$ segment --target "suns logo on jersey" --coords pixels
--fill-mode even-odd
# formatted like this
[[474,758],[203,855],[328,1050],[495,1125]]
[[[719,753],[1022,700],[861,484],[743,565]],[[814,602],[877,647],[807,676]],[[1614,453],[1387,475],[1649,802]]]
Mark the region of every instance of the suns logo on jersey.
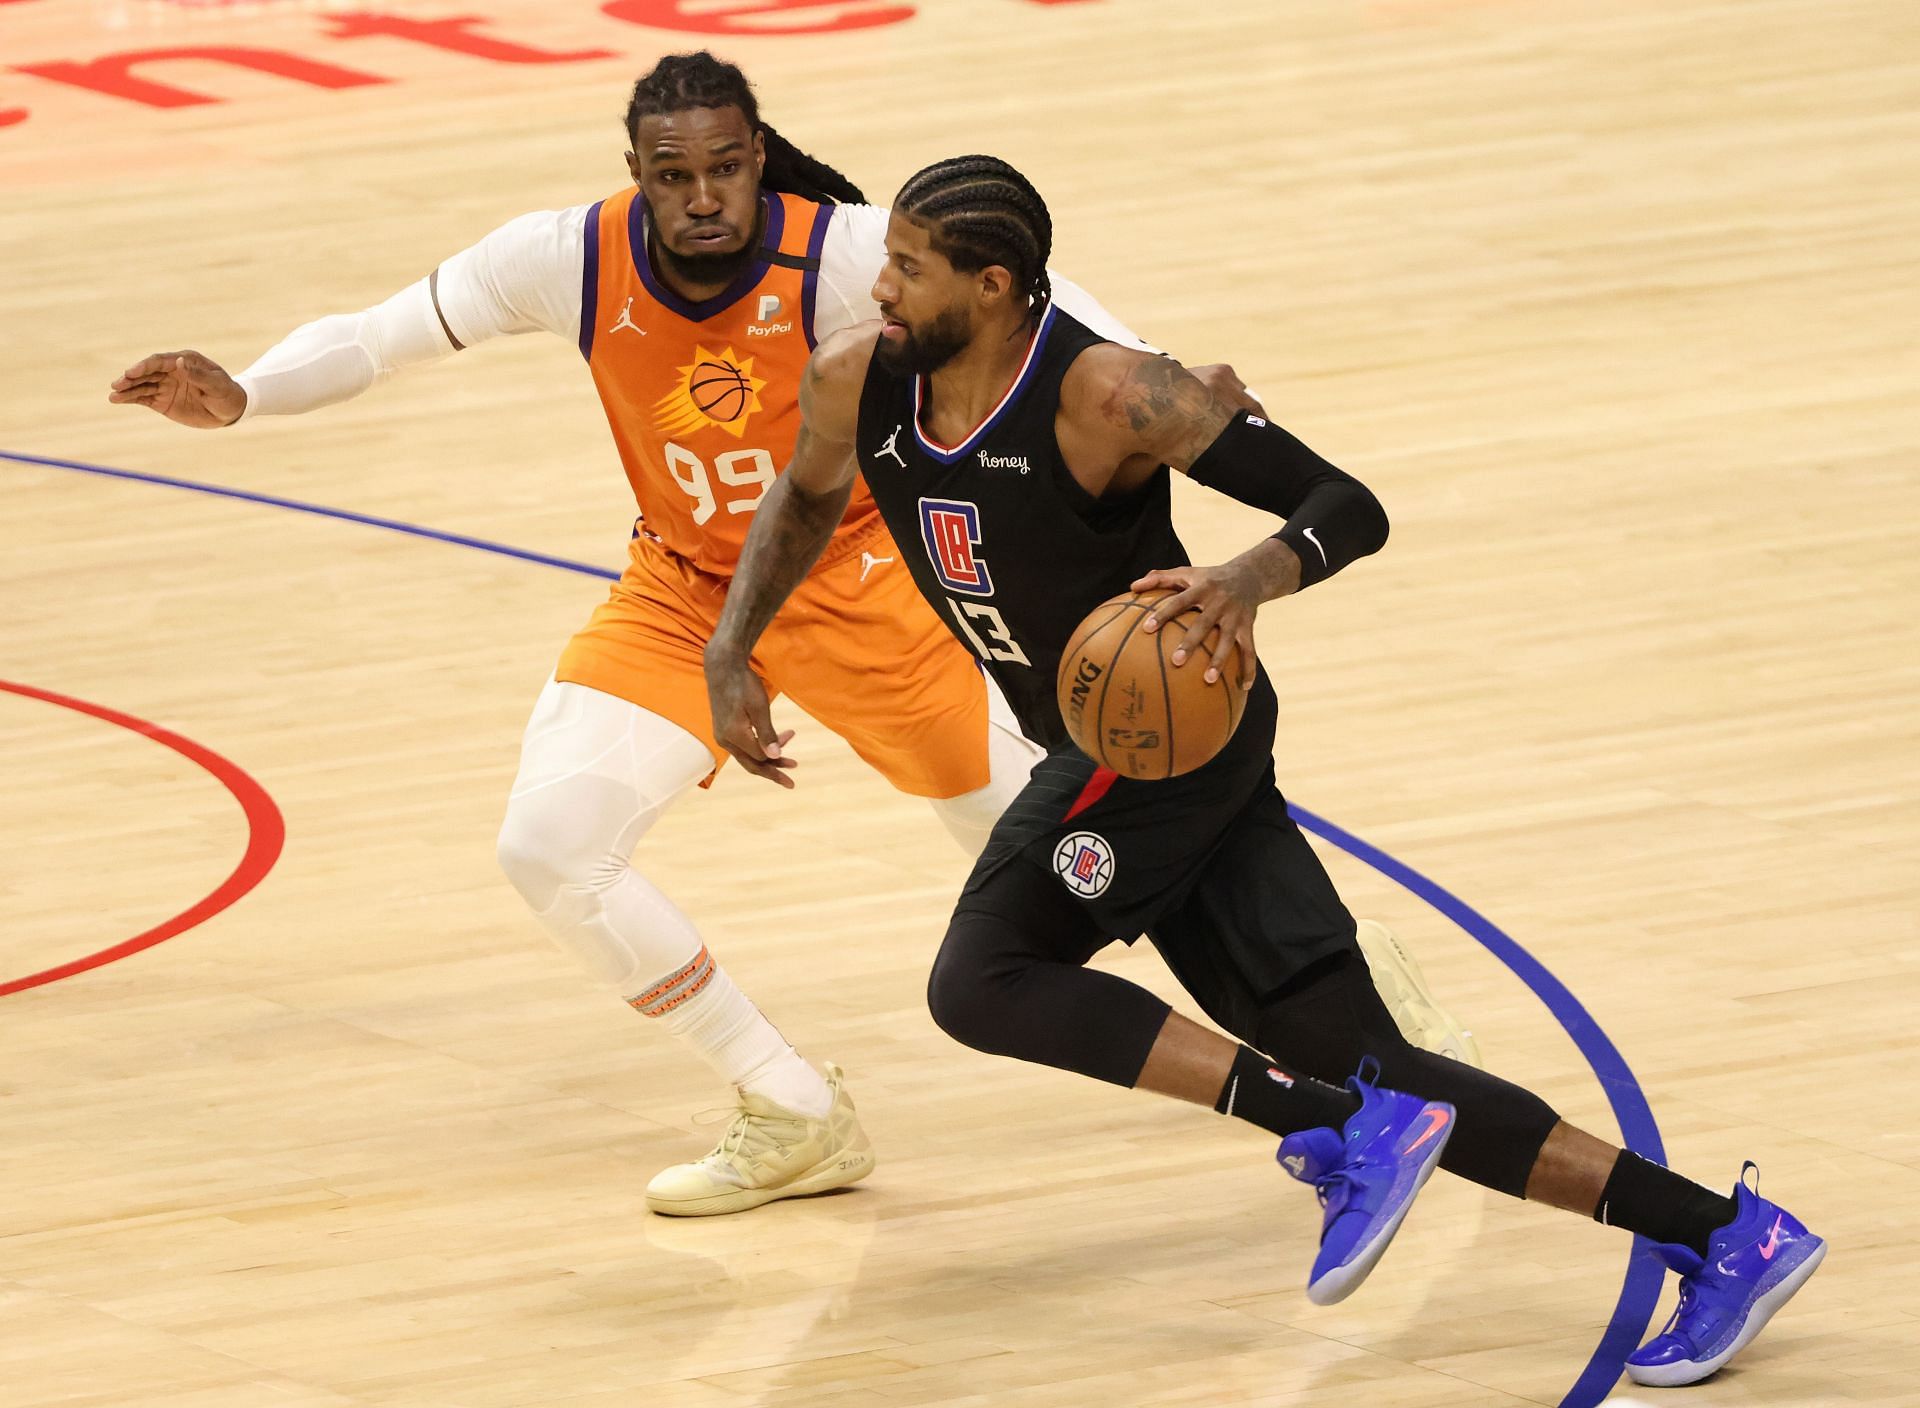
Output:
[[975,504],[965,501],[950,501],[922,498],[919,503],[924,544],[938,580],[948,589],[968,595],[986,597],[994,594],[988,567],[975,550],[980,541],[979,512]]
[[740,358],[730,345],[717,352],[697,343],[693,362],[676,370],[678,379],[672,389],[655,404],[654,420],[661,434],[680,437],[707,427],[718,428],[737,438],[742,435],[752,415],[763,409],[758,394],[768,383],[753,375],[754,357]]

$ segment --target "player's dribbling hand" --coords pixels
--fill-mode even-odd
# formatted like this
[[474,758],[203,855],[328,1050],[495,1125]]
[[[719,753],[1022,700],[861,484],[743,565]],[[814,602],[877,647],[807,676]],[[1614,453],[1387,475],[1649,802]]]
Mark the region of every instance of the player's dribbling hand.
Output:
[[[1208,683],[1218,682],[1237,644],[1242,664],[1241,688],[1250,689],[1255,681],[1257,665],[1252,628],[1258,606],[1265,599],[1255,574],[1244,564],[1237,561],[1213,567],[1188,566],[1153,570],[1131,583],[1131,590],[1169,589],[1175,594],[1156,603],[1141,627],[1150,634],[1169,621],[1188,627],[1170,655],[1171,663],[1178,667],[1203,648],[1207,635],[1217,628],[1219,633],[1204,676]],[[1178,619],[1190,611],[1199,611],[1197,619],[1182,622]]]
[[110,385],[109,403],[144,405],[176,423],[195,428],[220,428],[232,424],[246,407],[246,393],[219,365],[193,350],[151,355],[134,364]]
[[705,663],[715,740],[749,772],[790,789],[796,785],[788,773],[797,763],[782,752],[793,736],[792,730],[776,733],[770,717],[770,702],[763,683],[746,663],[710,656]]

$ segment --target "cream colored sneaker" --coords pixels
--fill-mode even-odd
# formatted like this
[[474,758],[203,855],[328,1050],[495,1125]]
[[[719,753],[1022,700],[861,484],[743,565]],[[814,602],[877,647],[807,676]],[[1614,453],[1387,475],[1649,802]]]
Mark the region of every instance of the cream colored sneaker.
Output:
[[871,1172],[876,1162],[869,1139],[859,1123],[840,1068],[829,1063],[824,1070],[835,1099],[826,1120],[812,1120],[785,1109],[760,1096],[741,1091],[739,1109],[716,1148],[700,1160],[663,1169],[646,1188],[646,1203],[653,1212],[677,1216],[712,1216],[747,1210],[776,1199],[815,1194],[856,1182]]
[[1358,922],[1356,938],[1370,968],[1376,989],[1408,1043],[1477,1067],[1483,1066],[1478,1044],[1471,1033],[1433,997],[1416,962],[1391,931],[1377,921],[1365,920]]

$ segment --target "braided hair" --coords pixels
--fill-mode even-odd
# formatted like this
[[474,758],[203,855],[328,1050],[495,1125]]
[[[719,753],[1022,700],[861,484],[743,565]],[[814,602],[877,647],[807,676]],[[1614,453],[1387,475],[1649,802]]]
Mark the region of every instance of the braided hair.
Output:
[[801,151],[760,118],[755,95],[742,70],[703,51],[663,56],[651,71],[636,81],[626,113],[625,126],[630,141],[638,143],[638,124],[643,117],[700,108],[739,107],[751,129],[763,136],[766,158],[760,184],[766,189],[790,193],[821,204],[866,203],[864,193],[836,169]]
[[1030,181],[1010,164],[992,156],[970,155],[941,161],[911,176],[895,199],[894,208],[928,227],[932,247],[962,272],[974,272],[993,264],[1006,268],[1037,312],[1052,298],[1047,265],[1051,244],[1051,219],[1046,205]]

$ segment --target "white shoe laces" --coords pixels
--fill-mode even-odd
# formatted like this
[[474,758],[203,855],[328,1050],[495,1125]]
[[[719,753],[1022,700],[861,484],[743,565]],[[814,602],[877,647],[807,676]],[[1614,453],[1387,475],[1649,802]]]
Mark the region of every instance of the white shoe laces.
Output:
[[739,1157],[743,1149],[748,1157],[756,1157],[779,1146],[783,1142],[771,1127],[779,1125],[792,1126],[797,1134],[804,1131],[799,1121],[772,1118],[756,1114],[742,1107],[705,1110],[694,1117],[694,1125],[711,1128],[722,1120],[730,1121],[717,1146],[704,1158],[732,1163]]

